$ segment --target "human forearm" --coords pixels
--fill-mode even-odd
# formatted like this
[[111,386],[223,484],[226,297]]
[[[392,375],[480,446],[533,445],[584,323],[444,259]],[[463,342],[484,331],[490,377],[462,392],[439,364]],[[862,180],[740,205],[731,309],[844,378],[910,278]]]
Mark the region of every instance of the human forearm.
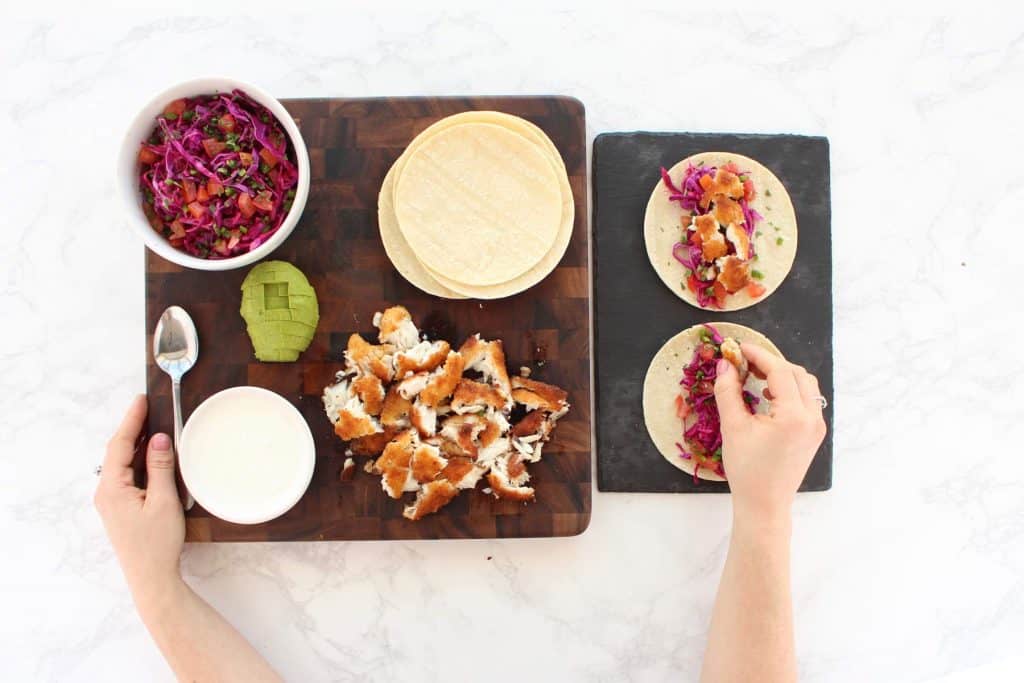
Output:
[[754,514],[741,508],[734,511],[732,537],[713,613],[702,677],[705,682],[760,681],[796,681],[796,668],[790,588],[790,552],[791,522],[788,510],[767,514]]
[[245,638],[181,580],[177,579],[160,586],[133,591],[138,609],[144,623],[179,680],[198,681],[277,681],[281,680],[266,661],[248,642]]

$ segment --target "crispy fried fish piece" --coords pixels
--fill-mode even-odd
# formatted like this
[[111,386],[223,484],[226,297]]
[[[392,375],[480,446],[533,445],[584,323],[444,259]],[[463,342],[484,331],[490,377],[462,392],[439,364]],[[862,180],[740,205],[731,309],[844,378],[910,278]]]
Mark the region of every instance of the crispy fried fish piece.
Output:
[[404,508],[403,517],[412,520],[418,520],[425,516],[436,512],[450,502],[458,493],[456,486],[444,479],[439,479],[426,484],[419,490],[415,503]]
[[543,410],[537,409],[529,412],[517,423],[512,427],[511,435],[515,437],[524,437],[541,433],[546,420],[545,414]]
[[436,406],[446,399],[451,396],[462,376],[464,365],[464,360],[461,354],[453,351],[449,353],[441,370],[432,374],[425,387],[419,393],[419,399],[425,405],[431,407]]
[[488,384],[466,378],[462,378],[458,383],[451,403],[452,411],[458,414],[469,412],[476,412],[490,407],[496,410],[502,410],[506,404],[506,400],[497,389]]
[[486,381],[496,388],[504,397],[509,398],[511,394],[511,389],[502,342],[498,340],[488,342],[481,339],[480,335],[476,334],[466,340],[459,351],[465,362],[465,368],[480,372]]
[[389,382],[394,378],[393,357],[395,347],[387,344],[381,345],[371,345],[358,334],[352,334],[349,339],[345,355],[350,366],[365,373],[373,374],[384,382]]
[[512,500],[522,502],[528,502],[533,500],[535,496],[535,491],[532,487],[524,486],[517,486],[511,483],[507,475],[499,471],[493,470],[486,476],[493,495],[498,498]]
[[[711,201],[717,201],[718,197],[737,199],[741,198],[744,193],[743,185],[738,175],[719,167],[713,177],[709,175],[702,176],[699,182],[704,192],[700,203],[702,208],[706,209]],[[724,220],[719,222],[727,224]]]
[[349,442],[349,448],[354,455],[364,457],[368,456],[376,458],[381,455],[387,445],[401,430],[394,427],[385,427],[383,431],[354,439]]
[[408,427],[410,423],[410,418],[411,402],[400,394],[398,389],[398,385],[391,385],[386,394],[382,406],[380,418],[381,422],[385,427],[398,428]]
[[405,351],[399,351],[395,356],[395,377],[401,379],[410,374],[432,371],[444,362],[451,349],[449,343],[443,340],[434,342],[422,341]]
[[464,415],[453,415],[445,419],[442,423],[439,434],[441,438],[457,446],[461,454],[476,460],[478,453],[477,439],[487,426],[487,421],[481,416],[474,414],[466,414]]
[[737,292],[750,282],[750,262],[739,258],[734,255],[730,255],[718,260],[719,273],[717,279],[726,289],[730,293]]
[[436,434],[437,420],[437,410],[433,407],[424,405],[420,400],[416,400],[412,405],[410,413],[410,419],[413,425],[417,430],[422,438],[426,438]]
[[477,466],[470,458],[464,457],[452,457],[448,459],[447,464],[438,477],[449,481],[458,489],[467,489],[474,488],[485,470],[481,467]]
[[352,391],[363,401],[365,412],[370,415],[376,416],[380,414],[385,396],[385,391],[381,381],[376,375],[370,374],[362,375],[355,379],[352,384]]
[[736,367],[742,383],[746,379],[749,371],[749,364],[742,351],[740,344],[734,339],[730,337],[725,337],[720,347],[722,356]]
[[724,195],[716,195],[714,198],[712,212],[716,220],[722,225],[728,225],[732,223],[742,223],[744,219],[742,208],[736,200]]
[[394,306],[387,309],[382,313],[375,314],[373,323],[379,328],[379,341],[383,344],[391,344],[399,350],[407,350],[419,344],[419,331],[413,322],[409,312],[404,306]]
[[420,486],[412,476],[411,467],[411,462],[416,443],[416,437],[415,430],[409,429],[399,434],[395,439],[388,443],[383,452],[374,464],[374,469],[382,475],[381,485],[384,491],[392,498],[399,499],[405,491],[414,491]]
[[441,456],[438,447],[427,443],[421,443],[414,448],[410,465],[413,477],[417,482],[426,483],[434,480],[447,464],[447,460]]
[[353,399],[340,410],[338,420],[335,424],[335,434],[345,441],[375,434],[382,431],[380,424],[374,417],[366,413],[357,399]]
[[719,223],[712,214],[707,214],[694,217],[694,225],[701,247],[703,260],[712,261],[726,254],[728,249],[725,238],[719,230]]
[[743,260],[748,260],[750,257],[750,239],[743,227],[736,223],[731,223],[726,227],[725,236],[734,247],[736,255]]
[[567,399],[568,394],[565,390],[553,385],[521,377],[512,378],[513,397],[516,402],[524,405],[532,410],[541,409],[551,412],[557,412],[568,406]]

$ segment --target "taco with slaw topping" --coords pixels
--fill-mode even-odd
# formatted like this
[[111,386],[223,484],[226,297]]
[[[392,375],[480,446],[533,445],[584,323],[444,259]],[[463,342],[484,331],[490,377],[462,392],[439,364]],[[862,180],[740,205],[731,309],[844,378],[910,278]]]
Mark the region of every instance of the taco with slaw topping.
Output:
[[722,439],[719,416],[714,391],[718,360],[724,357],[737,367],[744,386],[744,400],[750,413],[766,413],[770,404],[764,396],[765,381],[748,372],[747,362],[742,352],[743,343],[757,344],[782,358],[781,352],[770,340],[752,329],[732,323],[711,323],[690,327],[668,340],[653,358],[646,374],[643,390],[643,413],[648,432],[658,451],[674,466],[693,476],[694,480],[725,481],[727,476],[722,459]]
[[644,223],[645,241],[649,259],[661,279],[677,296],[702,309],[729,311],[746,308],[769,296],[782,282],[792,267],[797,245],[797,223],[792,203],[783,185],[773,173],[755,160],[736,154],[717,152],[706,152],[686,158],[668,170],[660,168],[661,177],[648,202]]

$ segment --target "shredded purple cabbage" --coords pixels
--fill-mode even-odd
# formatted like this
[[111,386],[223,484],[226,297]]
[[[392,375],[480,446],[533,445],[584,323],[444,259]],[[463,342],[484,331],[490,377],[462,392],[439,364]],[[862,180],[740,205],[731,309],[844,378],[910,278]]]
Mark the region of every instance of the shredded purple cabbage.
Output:
[[[701,336],[701,341],[695,349],[691,361],[683,369],[680,393],[690,410],[684,420],[684,444],[676,443],[681,458],[695,462],[694,481],[698,480],[697,473],[702,466],[723,477],[726,476],[722,460],[722,442],[720,418],[714,394],[714,385],[717,374],[717,362],[722,356],[720,348],[723,338],[712,325],[705,324]],[[750,392],[743,390],[743,397],[749,411],[753,414],[760,399]]]
[[290,138],[270,111],[239,89],[229,94],[205,95],[171,102],[157,119],[151,137],[141,145],[139,181],[145,213],[151,225],[174,246],[198,258],[223,259],[246,253],[263,244],[280,228],[294,201],[299,175]]

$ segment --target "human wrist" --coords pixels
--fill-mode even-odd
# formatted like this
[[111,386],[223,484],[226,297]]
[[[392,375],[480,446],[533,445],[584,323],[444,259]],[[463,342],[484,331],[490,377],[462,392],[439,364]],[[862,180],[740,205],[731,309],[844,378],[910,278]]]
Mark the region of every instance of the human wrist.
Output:
[[161,576],[151,576],[129,582],[130,587],[134,601],[143,619],[147,621],[152,618],[157,618],[180,603],[188,588],[179,574],[175,573]]
[[787,501],[781,501],[768,503],[762,502],[756,504],[738,499],[733,498],[733,526],[735,530],[746,530],[755,531],[761,534],[779,534],[790,535],[792,527],[791,503]]

